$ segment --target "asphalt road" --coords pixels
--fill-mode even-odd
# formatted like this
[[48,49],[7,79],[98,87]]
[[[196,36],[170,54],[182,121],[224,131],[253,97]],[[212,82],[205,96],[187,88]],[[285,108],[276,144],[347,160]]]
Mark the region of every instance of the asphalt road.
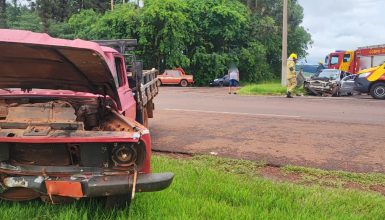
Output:
[[284,165],[288,164],[317,167],[327,169],[345,170],[363,172],[385,172],[385,101],[374,100],[370,96],[346,97],[339,98],[329,97],[296,97],[292,99],[287,99],[283,97],[229,95],[225,88],[192,88],[162,87],[156,101],[155,118],[150,120],[150,127],[152,132],[154,149],[169,151],[195,153],[208,153],[237,158],[263,161],[275,165]]

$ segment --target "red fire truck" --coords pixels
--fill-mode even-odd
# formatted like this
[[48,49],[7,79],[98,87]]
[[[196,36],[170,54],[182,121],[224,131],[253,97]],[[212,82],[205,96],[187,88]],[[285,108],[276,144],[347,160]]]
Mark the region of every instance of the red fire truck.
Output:
[[330,69],[338,69],[355,74],[362,70],[382,65],[385,61],[385,45],[377,45],[373,46],[361,47],[354,51],[336,51],[329,54],[325,59],[325,65]]

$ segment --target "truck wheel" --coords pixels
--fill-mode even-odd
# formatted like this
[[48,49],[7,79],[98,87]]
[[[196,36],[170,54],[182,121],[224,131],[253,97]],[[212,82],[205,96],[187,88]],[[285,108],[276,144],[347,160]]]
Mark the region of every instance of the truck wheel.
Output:
[[378,82],[373,85],[372,86],[370,90],[370,93],[373,98],[378,99],[385,99],[385,83],[383,82]]
[[120,195],[106,196],[105,199],[105,208],[110,209],[118,209],[129,208],[131,203],[131,193],[127,194]]
[[187,87],[188,86],[188,82],[185,80],[181,80],[180,85],[183,87]]

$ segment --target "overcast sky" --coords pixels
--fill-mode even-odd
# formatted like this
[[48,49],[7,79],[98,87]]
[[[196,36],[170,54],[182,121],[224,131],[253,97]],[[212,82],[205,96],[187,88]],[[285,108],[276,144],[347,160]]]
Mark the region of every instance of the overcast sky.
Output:
[[308,51],[309,54],[307,58],[308,63],[317,63],[325,57],[329,52],[336,50],[341,50],[356,49],[357,47],[382,44],[385,44],[385,0],[298,0],[300,4],[304,9],[304,13],[303,26],[311,33],[314,43]]

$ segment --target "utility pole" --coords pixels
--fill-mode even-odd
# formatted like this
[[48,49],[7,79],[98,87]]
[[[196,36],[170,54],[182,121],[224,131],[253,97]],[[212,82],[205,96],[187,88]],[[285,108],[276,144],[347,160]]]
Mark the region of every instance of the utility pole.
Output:
[[111,11],[113,11],[114,7],[114,0],[111,0]]
[[286,86],[287,84],[287,69],[286,71],[287,65],[287,41],[288,17],[288,0],[282,0],[284,1],[283,8],[283,19],[282,38],[282,60],[281,79],[281,84],[282,86]]

